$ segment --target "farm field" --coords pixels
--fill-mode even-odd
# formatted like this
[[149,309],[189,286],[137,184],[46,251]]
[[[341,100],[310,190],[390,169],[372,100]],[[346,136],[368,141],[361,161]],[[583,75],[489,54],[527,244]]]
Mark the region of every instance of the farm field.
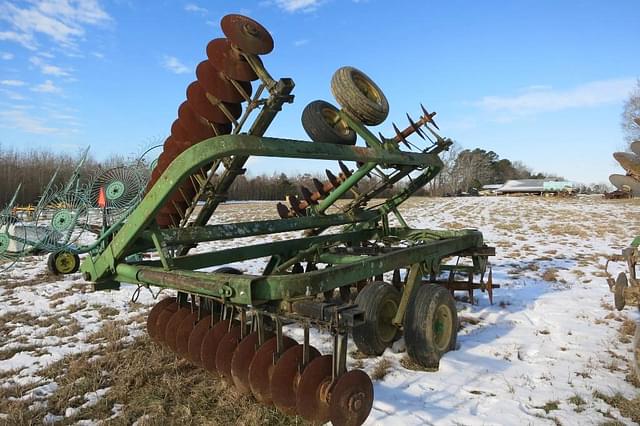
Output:
[[[366,424],[440,425],[533,424],[632,424],[640,422],[640,396],[628,362],[638,311],[630,306],[618,313],[606,284],[604,268],[607,256],[618,252],[640,232],[640,202],[633,200],[611,201],[596,197],[565,199],[530,197],[496,198],[413,198],[402,205],[400,211],[411,227],[446,228],[480,228],[488,244],[496,247],[497,256],[492,258],[493,280],[502,287],[494,291],[493,305],[485,293],[475,292],[476,304],[469,304],[465,293],[457,292],[460,327],[457,350],[445,354],[436,373],[407,369],[402,339],[380,357],[362,358],[350,341],[348,367],[364,369],[374,380],[375,402]],[[136,301],[132,300],[136,286],[123,286],[119,292],[93,292],[77,273],[63,278],[47,275],[46,256],[23,258],[14,269],[0,278],[0,424],[225,424],[303,424],[302,420],[283,415],[236,393],[235,389],[149,341],[145,329],[146,313],[155,302],[149,290],[142,289]],[[275,202],[229,203],[221,207],[214,218],[216,222],[276,218]],[[313,331],[311,343],[326,354],[331,349],[331,336]],[[231,265],[248,272],[257,272],[264,264],[263,260]],[[291,329],[288,334],[300,341],[303,331]],[[624,265],[611,263],[609,270],[615,275]],[[300,233],[287,233],[270,238],[280,239]],[[267,236],[250,241],[268,241]],[[223,241],[218,247],[233,245]]]

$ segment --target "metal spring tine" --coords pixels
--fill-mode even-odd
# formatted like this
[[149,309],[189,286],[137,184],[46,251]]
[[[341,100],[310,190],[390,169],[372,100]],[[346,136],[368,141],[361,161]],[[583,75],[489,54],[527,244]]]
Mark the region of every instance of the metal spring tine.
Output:
[[408,113],[406,113],[406,116],[410,124],[414,131],[418,136],[424,140],[425,138],[423,132],[419,127],[412,119]]
[[346,177],[350,177],[352,175],[352,171],[340,160],[339,159],[338,163],[341,170]]
[[437,125],[433,119],[436,113],[429,113],[426,109],[421,103],[420,105],[422,110],[425,117],[428,118],[428,122],[430,122],[436,129],[440,130],[439,126]]
[[411,148],[408,142],[402,133],[398,128],[395,123],[392,123],[393,128],[396,133],[398,139],[404,143],[407,147],[407,148],[411,149]]
[[326,191],[324,189],[324,184],[319,180],[315,178],[312,179],[313,183],[317,190],[323,198],[327,195]]
[[277,207],[277,211],[279,215],[282,219],[289,218],[290,216],[290,209],[283,204],[284,203],[278,202],[276,206]]
[[340,183],[338,179],[330,170],[326,169],[325,171],[328,178],[334,189],[338,187]]
[[312,199],[313,194],[312,193],[309,189],[304,186],[301,186],[300,189],[303,198],[309,205],[314,204],[318,204],[317,200]]
[[296,214],[300,216],[306,216],[306,210],[300,207],[300,202],[295,195],[287,195],[287,200],[291,206],[291,207]]

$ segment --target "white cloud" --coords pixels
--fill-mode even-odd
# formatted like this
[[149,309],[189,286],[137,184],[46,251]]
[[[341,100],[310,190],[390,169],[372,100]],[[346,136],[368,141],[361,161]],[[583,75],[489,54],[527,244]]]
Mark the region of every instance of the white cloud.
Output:
[[208,9],[204,8],[192,3],[189,3],[185,5],[184,10],[190,12],[196,13],[204,15],[208,13]]
[[282,9],[288,12],[297,12],[299,11],[304,12],[309,12],[314,10],[324,1],[320,0],[275,0],[276,5]]
[[50,80],[46,80],[44,83],[37,85],[32,88],[32,90],[36,92],[47,93],[59,93],[63,90],[57,86]]
[[19,80],[0,80],[0,85],[16,87],[23,86],[27,84],[23,81]]
[[301,39],[293,42],[293,44],[295,47],[299,47],[307,44],[310,41],[307,39]]
[[60,129],[48,126],[44,123],[41,119],[29,116],[24,109],[10,109],[12,110],[0,111],[0,127],[19,129],[28,133],[41,134],[50,134],[59,133]]
[[176,74],[181,74],[190,72],[188,68],[177,58],[169,55],[165,55],[162,62],[163,67],[168,70]]
[[48,64],[40,58],[36,56],[30,57],[30,62],[34,65],[39,68],[42,73],[46,75],[51,75],[59,77],[69,77],[70,73],[66,70],[60,67],[54,65]]
[[630,91],[636,83],[635,78],[626,78],[622,79],[614,79],[589,82],[572,88],[561,90],[555,90],[549,86],[531,86],[524,89],[524,93],[511,96],[486,96],[473,104],[487,111],[519,116],[575,108],[591,107],[619,102],[627,98]]
[[21,94],[11,90],[3,89],[5,88],[0,88],[0,92],[4,93],[8,99],[19,101],[25,100],[27,98]]
[[39,1],[32,1],[27,4],[20,6],[7,2],[0,3],[0,19],[8,23],[11,30],[0,32],[0,40],[13,41],[31,50],[36,50],[38,45],[36,35],[43,35],[49,38],[54,42],[64,47],[75,47],[78,41],[84,37],[86,25],[99,25],[111,21],[110,17],[97,0],[41,0]]
[[6,52],[0,52],[0,59],[5,60],[10,60],[14,58],[14,56],[12,53]]

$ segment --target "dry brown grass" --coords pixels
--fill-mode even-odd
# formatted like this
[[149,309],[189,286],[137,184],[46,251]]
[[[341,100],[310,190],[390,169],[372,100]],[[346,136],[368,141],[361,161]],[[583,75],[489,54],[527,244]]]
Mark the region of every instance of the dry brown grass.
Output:
[[632,399],[625,398],[622,394],[618,393],[611,396],[606,395],[600,392],[594,392],[594,397],[599,398],[609,405],[618,409],[623,416],[630,419],[636,423],[640,423],[640,395],[639,395]]
[[556,282],[558,279],[558,270],[555,268],[547,268],[542,275],[543,280],[544,280],[548,282]]
[[383,356],[376,364],[373,371],[371,376],[372,380],[383,380],[388,373],[392,365],[391,361],[387,358]]
[[206,424],[219,425],[236,424],[249,425],[268,424],[278,425],[301,424],[300,419],[282,415],[273,408],[258,404],[252,397],[238,394],[234,387],[181,359],[177,359],[174,354],[153,344],[145,336],[128,345],[120,343],[117,323],[102,334],[109,336],[107,342],[109,349],[85,353],[68,357],[52,365],[41,372],[43,378],[58,383],[58,388],[47,400],[48,406],[44,408],[26,409],[34,400],[14,400],[7,396],[23,396],[27,389],[18,385],[5,389],[0,397],[0,412],[9,415],[3,420],[9,424],[42,424],[46,412],[62,416],[69,407],[81,407],[86,401],[84,395],[109,387],[108,391],[95,405],[80,408],[77,413],[64,419],[60,424],[72,424],[82,419],[105,420],[112,416],[114,407],[122,405],[120,415],[105,424],[131,424],[138,420],[145,425],[184,424],[195,425]]

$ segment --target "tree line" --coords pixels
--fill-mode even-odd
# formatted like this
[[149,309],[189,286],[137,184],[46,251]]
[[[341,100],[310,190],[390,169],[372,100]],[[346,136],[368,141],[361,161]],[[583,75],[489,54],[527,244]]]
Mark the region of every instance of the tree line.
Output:
[[[539,173],[535,173],[522,162],[501,158],[494,152],[481,149],[460,149],[455,145],[441,156],[445,167],[436,178],[415,194],[425,196],[439,196],[473,192],[486,184],[503,183],[510,179],[541,178],[554,177]],[[22,182],[22,187],[17,199],[19,205],[36,203],[54,173],[58,170],[56,182],[60,187],[68,180],[80,158],[80,154],[57,153],[45,150],[29,150],[23,151],[5,148],[0,145],[0,208],[8,203],[18,185]],[[282,200],[288,195],[300,196],[300,187],[304,186],[315,192],[314,178],[324,182],[328,179],[324,174],[308,174],[288,175],[281,172],[254,176],[248,175],[239,175],[229,190],[228,196],[230,200]],[[89,156],[80,171],[85,181],[103,170],[123,164],[126,159],[115,156],[100,162]],[[363,179],[354,190],[358,192],[365,192],[370,188],[378,184],[381,179],[372,173],[371,177]],[[407,183],[402,181],[379,196],[386,197],[402,188]],[[354,196],[354,193],[347,193],[346,197]],[[338,169],[336,164],[335,175]]]

